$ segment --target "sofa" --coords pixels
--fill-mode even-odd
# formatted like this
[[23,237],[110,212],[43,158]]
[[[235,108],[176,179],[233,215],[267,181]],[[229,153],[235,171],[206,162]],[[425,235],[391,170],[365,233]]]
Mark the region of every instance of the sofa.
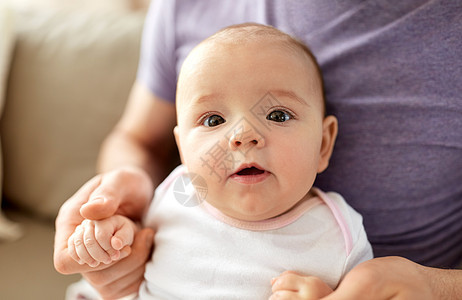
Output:
[[0,299],[64,299],[67,285],[80,279],[78,275],[62,275],[55,271],[52,263],[54,231],[54,220],[62,203],[72,195],[81,185],[94,175],[97,156],[101,142],[120,117],[136,74],[139,52],[139,47],[145,11],[118,10],[98,11],[52,8],[41,9],[36,7],[11,8],[1,4],[0,9],[0,100],[1,108],[0,131],[2,162],[2,207],[0,211]]

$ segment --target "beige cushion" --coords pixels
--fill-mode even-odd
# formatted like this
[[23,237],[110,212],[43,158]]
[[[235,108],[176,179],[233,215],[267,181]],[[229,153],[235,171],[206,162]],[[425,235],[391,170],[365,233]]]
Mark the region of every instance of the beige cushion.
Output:
[[[14,12],[9,6],[7,2],[0,2],[0,118],[2,113],[7,81],[9,70],[10,62],[14,46],[15,38],[15,23]],[[17,224],[12,222],[5,217],[0,208],[0,241],[15,240],[22,236],[22,228]],[[0,150],[0,190],[1,192],[2,172],[2,165],[1,148]],[[1,203],[1,197],[0,199],[0,205]]]
[[6,2],[0,2],[0,117],[2,111],[4,98],[5,94],[6,81],[9,69],[11,56],[14,44],[15,39],[14,18],[14,13]]
[[12,202],[47,217],[54,217],[63,202],[94,174],[96,159],[102,139],[106,136],[120,116],[136,73],[140,38],[144,16],[140,14],[124,14],[82,13],[59,11],[23,12],[18,15],[18,38],[11,67],[4,113],[1,126],[4,154],[4,195]]

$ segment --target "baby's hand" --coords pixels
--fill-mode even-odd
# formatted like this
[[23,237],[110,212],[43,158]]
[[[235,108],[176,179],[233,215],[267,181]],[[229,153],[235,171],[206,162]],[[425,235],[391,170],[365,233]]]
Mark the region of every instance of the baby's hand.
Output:
[[334,291],[325,283],[317,277],[309,276],[304,276],[292,271],[285,271],[279,276],[271,280],[273,294],[270,298],[270,300],[281,299],[308,299],[310,300],[319,299],[328,295]]
[[118,215],[113,216],[102,220],[95,221],[86,219],[77,227],[71,236],[68,241],[68,249],[70,256],[80,264],[87,264],[92,267],[96,267],[101,263],[108,264],[120,258],[120,252],[124,247],[129,246],[133,243],[134,236],[138,229],[134,222],[124,216]]

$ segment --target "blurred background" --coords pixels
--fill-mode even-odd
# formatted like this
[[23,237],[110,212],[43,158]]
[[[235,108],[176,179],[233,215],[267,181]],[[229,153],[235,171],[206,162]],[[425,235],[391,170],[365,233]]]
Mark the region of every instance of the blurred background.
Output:
[[101,142],[120,117],[136,74],[142,28],[149,0],[0,0],[0,123],[2,191],[0,215],[0,299],[64,299],[66,287],[79,279],[78,275],[64,276],[55,271],[52,263],[54,231],[54,220],[61,204],[75,192],[81,185],[95,174],[96,158]]

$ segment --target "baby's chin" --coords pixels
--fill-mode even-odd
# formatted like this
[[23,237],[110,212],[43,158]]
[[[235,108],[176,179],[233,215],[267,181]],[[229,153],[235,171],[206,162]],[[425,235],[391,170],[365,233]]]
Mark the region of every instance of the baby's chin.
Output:
[[287,209],[276,208],[270,209],[267,204],[262,203],[259,205],[255,203],[249,203],[247,206],[246,203],[239,203],[231,207],[224,207],[220,205],[217,206],[213,203],[207,202],[213,206],[225,215],[234,219],[250,222],[256,222],[265,220],[273,218],[278,216],[284,213]]

